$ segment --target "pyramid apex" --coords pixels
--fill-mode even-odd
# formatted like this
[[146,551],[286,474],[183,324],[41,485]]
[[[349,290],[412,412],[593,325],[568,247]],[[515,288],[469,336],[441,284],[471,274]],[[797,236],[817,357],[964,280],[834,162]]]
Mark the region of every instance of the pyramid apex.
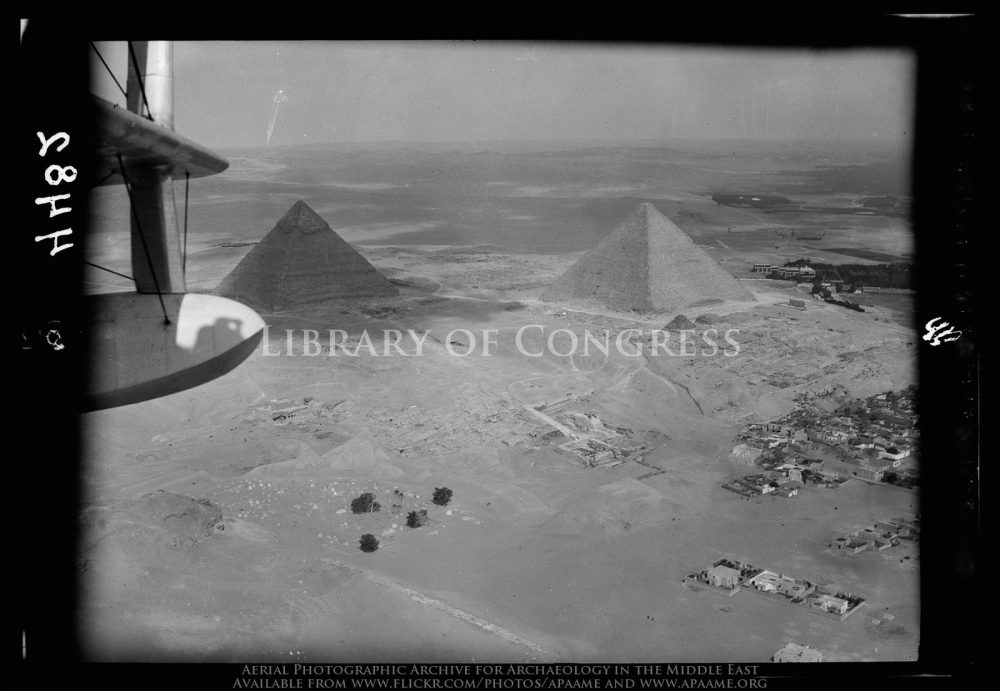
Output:
[[636,209],[635,214],[641,218],[644,218],[648,225],[652,219],[663,218],[663,214],[650,202],[641,202]]
[[277,227],[287,232],[293,230],[309,233],[330,229],[329,225],[302,199],[295,202],[289,210],[278,222]]
[[647,214],[647,216],[653,214],[661,217],[665,217],[661,211],[651,202],[644,202],[639,205],[639,210]]
[[243,300],[266,312],[342,298],[389,296],[398,294],[398,290],[302,200],[297,200],[272,230],[265,235],[223,280],[216,290],[216,294]]

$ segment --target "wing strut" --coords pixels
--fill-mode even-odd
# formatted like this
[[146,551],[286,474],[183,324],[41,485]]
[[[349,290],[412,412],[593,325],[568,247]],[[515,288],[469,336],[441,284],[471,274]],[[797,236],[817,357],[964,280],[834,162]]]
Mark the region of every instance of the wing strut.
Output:
[[[127,175],[120,154],[118,158],[125,187],[128,194],[132,213],[133,237],[137,234],[147,261],[150,275],[163,312],[165,326],[171,323],[166,310],[149,249],[136,206],[133,194],[133,187]],[[133,270],[138,275],[135,264],[133,262]]]
[[[136,279],[136,290],[141,293],[183,293],[186,289],[183,270],[176,205],[170,170],[167,166],[133,166],[128,171],[130,194],[133,212],[131,221],[132,269]],[[153,124],[173,132],[173,115],[172,44],[167,41],[129,42],[130,57],[127,84],[127,106],[129,111],[140,115],[144,105]]]

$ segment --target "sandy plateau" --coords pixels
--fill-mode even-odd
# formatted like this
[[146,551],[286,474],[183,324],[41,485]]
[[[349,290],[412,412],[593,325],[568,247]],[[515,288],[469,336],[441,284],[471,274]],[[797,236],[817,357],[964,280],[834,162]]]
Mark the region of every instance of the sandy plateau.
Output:
[[[803,404],[832,410],[841,402],[913,384],[916,344],[905,299],[870,302],[863,314],[814,300],[791,282],[741,280],[757,302],[718,302],[680,310],[691,321],[738,331],[739,354],[689,357],[608,355],[524,357],[513,345],[522,325],[590,332],[660,329],[678,314],[641,314],[539,302],[543,290],[641,201],[652,201],[729,271],[740,276],[752,262],[795,258],[808,251],[787,236],[792,223],[821,227],[828,217],[732,208],[707,200],[708,180],[720,187],[781,186],[812,169],[805,154],[721,156],[632,150],[558,152],[548,158],[521,153],[327,152],[326,164],[309,151],[233,155],[233,171],[193,191],[190,287],[211,291],[298,198],[302,198],[399,290],[399,295],[318,302],[267,314],[270,352],[301,349],[302,329],[342,329],[353,339],[391,329],[430,332],[421,357],[263,355],[263,348],[230,374],[203,386],[154,401],[88,414],[80,627],[92,658],[103,660],[764,661],[789,640],[821,649],[828,660],[915,660],[918,642],[918,570],[888,553],[839,556],[825,548],[835,536],[885,517],[919,513],[915,491],[854,480],[836,489],[804,488],[798,497],[745,499],[719,486],[747,469],[729,459],[736,433],[746,422],[775,420]],[[841,621],[745,594],[735,597],[685,587],[682,577],[726,555],[848,589],[868,600],[862,612]],[[566,410],[595,414],[645,446],[642,455],[610,468],[584,468],[546,436],[554,430],[528,408],[556,401]],[[884,252],[905,252],[905,224],[896,218],[837,215],[823,247],[865,246]],[[498,330],[495,353],[455,357],[445,336],[454,329]],[[109,234],[94,239],[95,257],[116,268],[128,252]],[[349,505],[362,492],[374,492],[381,511],[354,515]],[[358,539],[369,532],[380,540],[377,552],[360,552]],[[104,221],[125,219],[111,190]],[[408,529],[406,513],[424,509],[429,524]],[[455,492],[447,507],[431,503],[435,487]],[[95,291],[127,282],[94,273]],[[420,178],[425,157],[434,159],[438,178]],[[549,230],[567,239],[558,253],[554,239],[536,239]],[[873,624],[874,615],[892,612],[891,623]],[[806,300],[807,310],[788,307],[790,297]]]

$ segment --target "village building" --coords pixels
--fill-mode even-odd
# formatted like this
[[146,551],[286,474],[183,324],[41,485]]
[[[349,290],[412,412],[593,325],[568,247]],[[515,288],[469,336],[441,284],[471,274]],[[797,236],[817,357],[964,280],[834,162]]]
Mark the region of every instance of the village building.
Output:
[[723,565],[716,565],[706,571],[706,577],[709,583],[716,587],[732,589],[739,585],[740,581],[740,573],[737,569]]
[[821,652],[811,647],[789,642],[774,654],[772,661],[776,663],[799,663],[822,662],[823,656]]
[[852,554],[856,554],[869,548],[870,542],[858,538],[855,536],[851,535],[836,538],[831,545],[836,549],[844,551]]
[[867,464],[868,467],[881,469],[884,473],[899,465],[903,461],[899,460],[893,460],[879,457],[881,458],[871,459]]
[[910,455],[910,448],[905,446],[891,446],[880,452],[880,457],[886,459],[897,461],[892,465],[896,468],[902,460]]
[[764,570],[748,581],[748,585],[752,586],[758,591],[771,593],[777,592],[781,579],[779,575],[768,570]]
[[849,608],[849,601],[827,594],[819,594],[813,601],[813,606],[825,612],[829,612],[837,614],[845,614]]
[[867,466],[860,466],[857,471],[855,471],[858,477],[864,480],[882,482],[884,475],[884,470],[885,469]]

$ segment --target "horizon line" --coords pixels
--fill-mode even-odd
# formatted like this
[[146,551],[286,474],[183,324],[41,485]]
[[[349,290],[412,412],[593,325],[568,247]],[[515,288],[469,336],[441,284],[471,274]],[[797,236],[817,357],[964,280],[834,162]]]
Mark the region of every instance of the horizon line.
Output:
[[907,135],[894,137],[760,137],[754,138],[732,137],[692,137],[603,139],[599,138],[560,138],[514,139],[463,139],[449,140],[427,139],[343,140],[312,140],[304,142],[273,144],[208,145],[219,150],[250,149],[281,149],[323,145],[345,146],[350,145],[445,145],[528,144],[568,144],[597,146],[611,144],[625,145],[652,144],[666,144],[678,142],[723,144],[728,143],[750,144],[765,143],[815,143],[832,144],[855,143],[869,145],[876,144],[896,145],[907,142],[912,138]]

